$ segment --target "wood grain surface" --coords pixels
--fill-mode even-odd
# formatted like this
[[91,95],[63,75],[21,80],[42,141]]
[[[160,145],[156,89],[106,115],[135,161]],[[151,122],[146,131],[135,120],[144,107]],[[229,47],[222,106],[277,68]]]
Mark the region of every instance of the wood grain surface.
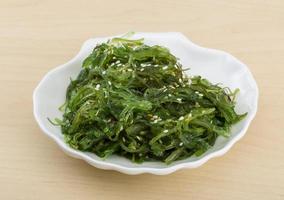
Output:
[[[240,200],[245,199],[284,199],[284,52],[284,0],[143,0],[137,1],[83,0],[79,1],[55,0],[42,1],[38,0],[1,0],[0,5],[0,122],[0,199],[61,199],[119,199],[151,200],[158,199],[236,199]],[[170,175],[164,176],[145,175],[131,176],[112,171],[99,170],[81,161],[65,155],[56,144],[42,133],[35,121],[32,112],[32,92],[41,79],[48,71],[72,58],[78,51],[82,43],[90,37],[105,36],[124,33],[130,31],[148,31],[153,32],[178,31],[183,33],[196,43],[204,46],[228,51],[248,65],[257,81],[260,90],[259,109],[256,117],[244,138],[240,141],[224,156],[211,160],[200,168],[191,170],[182,170]]]

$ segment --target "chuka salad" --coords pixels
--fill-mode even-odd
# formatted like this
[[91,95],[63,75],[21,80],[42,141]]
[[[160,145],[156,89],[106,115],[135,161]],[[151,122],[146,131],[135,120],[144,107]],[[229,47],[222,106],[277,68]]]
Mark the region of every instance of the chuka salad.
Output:
[[143,39],[133,40],[122,38],[114,38],[104,43],[97,45],[83,63],[82,70],[75,80],[72,80],[67,90],[65,104],[60,108],[64,112],[62,120],[55,119],[53,124],[61,126],[66,141],[72,148],[93,153],[104,159],[113,154],[128,158],[137,163],[145,161],[161,161],[169,164],[176,160],[184,159],[193,155],[199,156],[212,147],[219,136],[224,137],[229,136],[231,126],[244,118],[246,114],[237,114],[234,109],[237,90],[233,92],[228,88],[220,87],[220,85],[212,84],[207,80],[199,76],[189,77],[185,75],[184,70],[176,57],[166,48],[158,45],[150,46],[143,43]]

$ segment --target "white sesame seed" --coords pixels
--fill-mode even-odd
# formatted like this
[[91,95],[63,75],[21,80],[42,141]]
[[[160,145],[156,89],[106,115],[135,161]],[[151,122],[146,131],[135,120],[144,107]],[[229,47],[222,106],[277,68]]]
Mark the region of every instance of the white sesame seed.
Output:
[[112,84],[109,80],[108,83],[109,85],[113,85]]
[[157,64],[155,65],[154,66],[154,67],[158,67],[160,65]]
[[179,119],[180,121],[185,119],[184,118],[182,115]]
[[125,142],[126,141],[124,137],[122,137],[123,142]]
[[97,84],[95,88],[95,90],[99,90],[100,86],[100,84]]
[[115,55],[114,57],[113,55],[113,59],[116,59]]
[[116,65],[118,66],[118,67],[123,65],[120,63]]
[[144,71],[144,68],[143,68],[141,69],[140,70],[140,71]]
[[179,82],[182,83],[182,79],[180,78],[179,77]]
[[157,123],[158,121],[156,118],[153,123]]
[[164,70],[168,69],[168,66],[164,66],[163,69]]
[[170,97],[173,95],[169,94],[167,95]]
[[204,95],[200,93],[199,95],[200,97],[204,96]]
[[187,116],[192,117],[192,113],[188,113],[190,114]]
[[162,132],[167,133],[170,131],[168,130],[167,129]]
[[180,141],[179,146],[183,146],[183,142],[181,142]]
[[127,71],[132,72],[134,70],[130,69],[127,69]]
[[115,62],[116,64],[120,63],[120,60],[118,60]]
[[177,98],[177,101],[181,102],[183,100],[181,98]]
[[142,138],[140,136],[136,136],[136,137],[140,142]]

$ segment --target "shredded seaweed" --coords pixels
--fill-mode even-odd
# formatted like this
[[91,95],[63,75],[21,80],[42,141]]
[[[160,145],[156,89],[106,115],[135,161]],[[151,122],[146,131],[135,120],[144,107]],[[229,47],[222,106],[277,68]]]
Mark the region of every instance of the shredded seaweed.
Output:
[[212,147],[219,136],[229,137],[231,126],[245,117],[247,113],[239,115],[235,111],[235,97],[238,90],[234,91],[212,84],[207,80],[199,76],[187,77],[176,57],[166,48],[158,45],[150,46],[144,44],[143,39],[133,40],[122,38],[113,38],[107,42],[97,45],[89,56],[84,60],[81,72],[76,79],[71,81],[66,94],[66,102],[60,109],[64,112],[62,120],[56,119],[53,123],[60,126],[67,142],[72,148],[94,153],[100,157],[105,158],[114,154],[126,157],[137,163],[154,160],[169,164],[176,160],[184,159],[193,155],[199,156]]

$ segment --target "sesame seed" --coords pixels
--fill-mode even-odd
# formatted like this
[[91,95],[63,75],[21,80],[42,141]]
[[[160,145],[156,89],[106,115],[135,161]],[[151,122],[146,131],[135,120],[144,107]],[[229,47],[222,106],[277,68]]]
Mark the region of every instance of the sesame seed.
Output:
[[182,115],[179,119],[180,121],[185,119],[184,118]]
[[109,80],[108,83],[109,85],[113,85],[112,84]]
[[181,98],[177,98],[177,101],[181,102],[183,100]]
[[160,65],[157,64],[155,65],[154,66],[154,67],[158,67]]
[[115,62],[116,64],[120,63],[120,60],[118,60]]
[[168,66],[164,66],[163,69],[164,70],[168,69]]
[[180,78],[179,77],[179,82],[182,83],[182,79]]
[[125,142],[126,141],[124,137],[122,137],[123,142]]
[[113,55],[113,59],[116,59],[115,55],[114,57]]
[[127,71],[132,72],[134,70],[130,69],[127,69]]
[[170,97],[173,95],[169,94],[167,95]]
[[180,145],[178,146],[183,146],[183,142],[182,142],[178,144]]
[[192,117],[192,113],[188,113],[190,114],[187,116]]
[[143,68],[141,69],[140,70],[140,71],[144,71],[144,68]]
[[157,123],[158,121],[156,118],[153,123]]
[[103,71],[102,74],[105,75],[106,73],[106,71]]
[[170,131],[168,130],[167,129],[162,132],[167,133]]
[[97,84],[95,88],[95,90],[99,90],[100,86],[100,84]]

